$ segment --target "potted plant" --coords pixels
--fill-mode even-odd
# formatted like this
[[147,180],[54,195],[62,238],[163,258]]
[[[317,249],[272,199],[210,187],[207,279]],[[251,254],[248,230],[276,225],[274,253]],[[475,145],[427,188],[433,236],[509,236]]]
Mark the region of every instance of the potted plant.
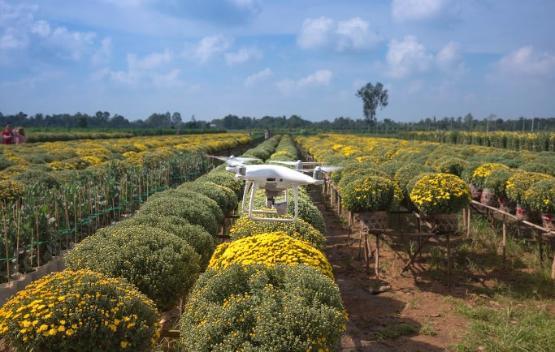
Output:
[[[417,208],[422,214],[438,224],[440,231],[455,231],[457,212],[468,206],[470,202],[470,190],[466,183],[460,178],[451,174],[439,173],[425,175],[417,181],[410,194],[410,198]],[[445,225],[452,224],[452,226]]]
[[516,203],[516,215],[519,220],[527,220],[528,216],[524,200],[525,192],[534,184],[539,181],[553,178],[550,176],[542,173],[526,172],[517,172],[507,180],[506,187],[506,192],[508,199],[509,199]]
[[344,186],[342,190],[342,201],[345,208],[351,212],[360,213],[359,215],[367,220],[372,220],[382,224],[382,226],[387,226],[387,211],[397,206],[400,202],[402,198],[402,192],[398,185],[393,181],[387,178],[380,176],[367,176],[358,178]]
[[542,222],[544,227],[550,230],[555,230],[554,218],[555,208],[555,178],[552,178],[539,181],[533,184],[524,194],[524,201],[531,210],[541,213]]
[[486,177],[484,181],[484,187],[488,189],[492,190],[496,197],[496,199],[499,209],[510,213],[514,212],[515,203],[509,200],[506,194],[506,188],[507,180],[511,177],[516,173],[521,171],[514,169],[507,168],[505,169],[500,169]]
[[506,165],[499,163],[485,163],[474,169],[471,180],[473,181],[470,183],[482,189],[481,197],[480,198],[480,202],[486,205],[494,205],[496,201],[496,197],[495,190],[489,187],[487,187],[486,182],[487,178],[495,174],[500,171],[509,169]]

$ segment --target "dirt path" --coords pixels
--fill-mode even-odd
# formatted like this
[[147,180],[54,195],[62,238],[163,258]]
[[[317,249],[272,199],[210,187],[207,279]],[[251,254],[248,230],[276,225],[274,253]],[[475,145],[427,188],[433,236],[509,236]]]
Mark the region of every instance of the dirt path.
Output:
[[[324,204],[321,194],[316,190],[310,194],[325,218],[327,229],[327,243],[325,251],[334,268],[336,281],[341,290],[342,298],[349,315],[347,330],[341,340],[341,351],[398,351],[402,352],[431,351],[447,351],[461,337],[465,330],[465,321],[453,310],[453,306],[445,299],[452,295],[465,294],[455,289],[449,294],[443,285],[433,281],[427,283],[417,279],[411,274],[399,275],[402,262],[388,246],[383,246],[381,255],[384,271],[383,279],[378,281],[373,274],[367,274],[358,256],[357,243],[348,243],[349,230],[343,225],[337,215]],[[377,287],[387,288],[386,292],[375,294]]]

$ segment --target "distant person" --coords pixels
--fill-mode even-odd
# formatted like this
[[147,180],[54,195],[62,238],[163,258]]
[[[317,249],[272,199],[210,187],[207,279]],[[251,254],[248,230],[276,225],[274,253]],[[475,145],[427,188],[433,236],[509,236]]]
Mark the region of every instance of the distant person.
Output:
[[26,143],[27,137],[26,137],[24,129],[21,127],[17,127],[19,128],[16,128],[13,134],[15,144],[21,144]]
[[8,123],[4,129],[2,133],[2,144],[13,144],[14,140],[13,132],[11,127]]

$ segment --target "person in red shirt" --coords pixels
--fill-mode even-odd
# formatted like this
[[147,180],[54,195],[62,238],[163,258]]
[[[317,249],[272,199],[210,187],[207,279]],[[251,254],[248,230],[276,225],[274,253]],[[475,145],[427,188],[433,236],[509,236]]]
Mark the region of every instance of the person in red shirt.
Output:
[[6,125],[2,133],[2,144],[12,144],[13,142],[13,136],[12,129],[10,125]]

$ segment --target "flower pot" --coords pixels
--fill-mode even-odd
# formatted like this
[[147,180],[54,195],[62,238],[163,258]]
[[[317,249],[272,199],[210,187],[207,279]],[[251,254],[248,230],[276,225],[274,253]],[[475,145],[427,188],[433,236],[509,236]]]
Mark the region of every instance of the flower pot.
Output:
[[496,205],[495,202],[496,202],[496,198],[495,194],[493,190],[489,188],[484,188],[481,193],[480,202],[485,205],[492,206]]
[[470,184],[470,188],[471,194],[472,199],[475,200],[479,201],[481,197],[482,190],[475,186],[476,185]]
[[528,220],[529,217],[528,216],[527,210],[519,204],[517,204],[516,208],[516,212],[515,214],[518,220]]
[[555,230],[555,218],[554,214],[550,213],[542,213],[541,215],[542,223],[543,227],[548,229],[552,231]]
[[506,197],[501,196],[497,198],[498,207],[499,209],[508,213],[514,213],[515,210],[514,203],[510,202]]

